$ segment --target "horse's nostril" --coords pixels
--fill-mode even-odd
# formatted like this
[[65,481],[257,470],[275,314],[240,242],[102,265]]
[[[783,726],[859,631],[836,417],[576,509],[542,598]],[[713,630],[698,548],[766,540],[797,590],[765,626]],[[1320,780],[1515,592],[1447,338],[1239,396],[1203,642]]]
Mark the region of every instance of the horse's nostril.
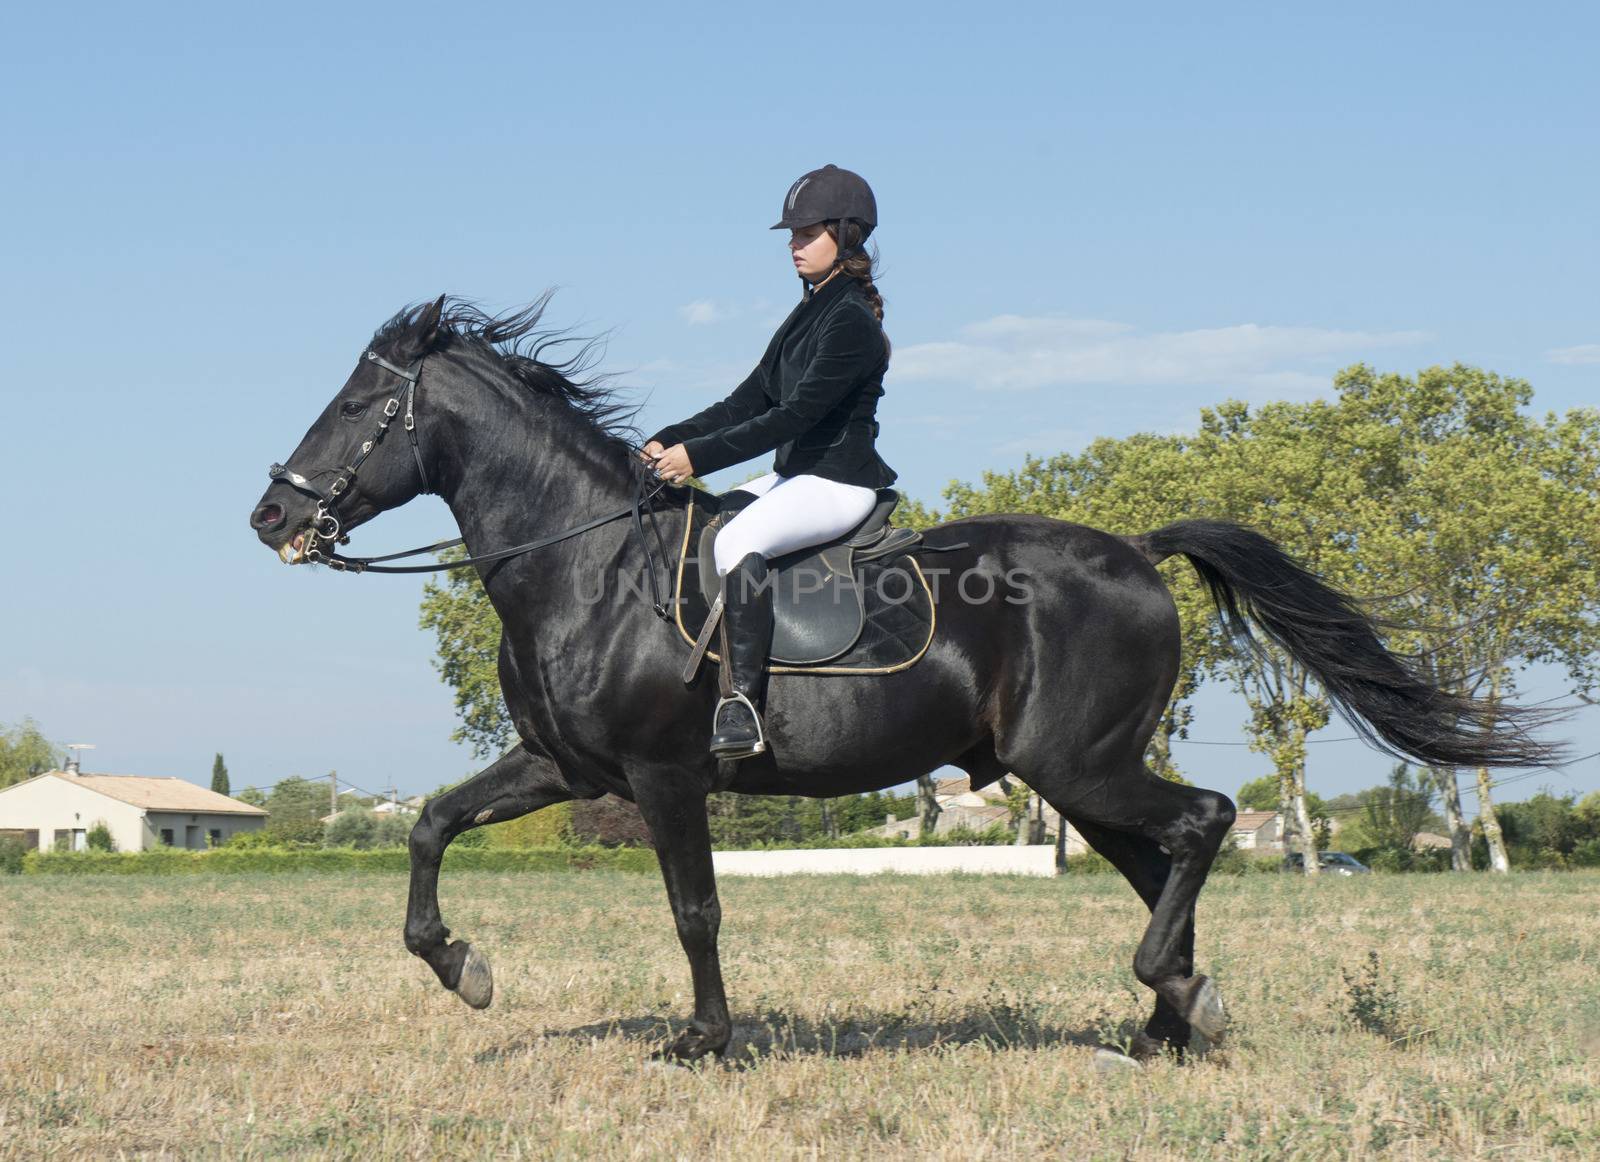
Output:
[[282,522],[285,515],[280,505],[268,503],[261,506],[253,513],[250,522],[252,527],[258,529],[268,528]]

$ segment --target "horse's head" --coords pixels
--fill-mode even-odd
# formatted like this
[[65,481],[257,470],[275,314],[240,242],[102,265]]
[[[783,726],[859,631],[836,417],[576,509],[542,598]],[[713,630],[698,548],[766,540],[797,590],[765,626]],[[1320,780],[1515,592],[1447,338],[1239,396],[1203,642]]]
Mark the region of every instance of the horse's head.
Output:
[[427,358],[439,337],[444,296],[416,313],[414,322],[402,328],[385,328],[387,339],[364,352],[354,372],[314,422],[285,464],[271,466],[272,481],[249,518],[261,541],[290,564],[316,559],[314,552],[319,542],[331,543],[380,512],[400,506],[430,488],[414,422],[417,387],[426,378]]

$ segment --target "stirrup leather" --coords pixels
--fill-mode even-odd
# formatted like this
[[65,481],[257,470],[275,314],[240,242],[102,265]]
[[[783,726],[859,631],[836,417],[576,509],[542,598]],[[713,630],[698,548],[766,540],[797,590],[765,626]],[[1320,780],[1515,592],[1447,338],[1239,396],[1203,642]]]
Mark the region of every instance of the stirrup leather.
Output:
[[[734,689],[729,695],[719,698],[713,717],[713,736],[716,732],[717,721],[724,706],[731,702],[741,703],[749,710],[755,725],[756,737],[747,749],[732,757],[748,757],[763,753],[766,748],[764,729],[760,715],[749,698],[739,690]],[[712,754],[726,755],[726,750],[713,749]]]

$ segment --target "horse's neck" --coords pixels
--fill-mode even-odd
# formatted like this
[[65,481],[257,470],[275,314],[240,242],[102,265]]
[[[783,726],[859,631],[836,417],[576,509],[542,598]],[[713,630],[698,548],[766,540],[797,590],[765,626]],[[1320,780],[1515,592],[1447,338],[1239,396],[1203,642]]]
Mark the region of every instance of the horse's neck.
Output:
[[[633,482],[622,450],[559,400],[539,397],[515,384],[482,385],[461,394],[445,425],[441,493],[453,513],[469,553],[487,553],[557,533],[631,504]],[[531,584],[552,595],[572,589],[575,572],[606,568],[622,548],[631,523],[624,518],[493,566],[488,592],[497,609],[514,591]]]

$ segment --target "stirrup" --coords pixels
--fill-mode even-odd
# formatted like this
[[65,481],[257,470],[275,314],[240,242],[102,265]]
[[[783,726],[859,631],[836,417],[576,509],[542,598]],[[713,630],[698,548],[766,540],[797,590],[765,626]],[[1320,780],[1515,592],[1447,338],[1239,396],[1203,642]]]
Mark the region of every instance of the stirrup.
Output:
[[[766,750],[764,731],[760,716],[750,699],[741,691],[734,689],[730,695],[720,698],[714,711],[713,720],[713,741],[710,747],[711,753],[718,758],[737,759],[759,755]],[[749,742],[742,741],[717,745],[715,741],[717,721],[724,706],[730,703],[742,703],[749,711],[755,727],[756,738]]]

